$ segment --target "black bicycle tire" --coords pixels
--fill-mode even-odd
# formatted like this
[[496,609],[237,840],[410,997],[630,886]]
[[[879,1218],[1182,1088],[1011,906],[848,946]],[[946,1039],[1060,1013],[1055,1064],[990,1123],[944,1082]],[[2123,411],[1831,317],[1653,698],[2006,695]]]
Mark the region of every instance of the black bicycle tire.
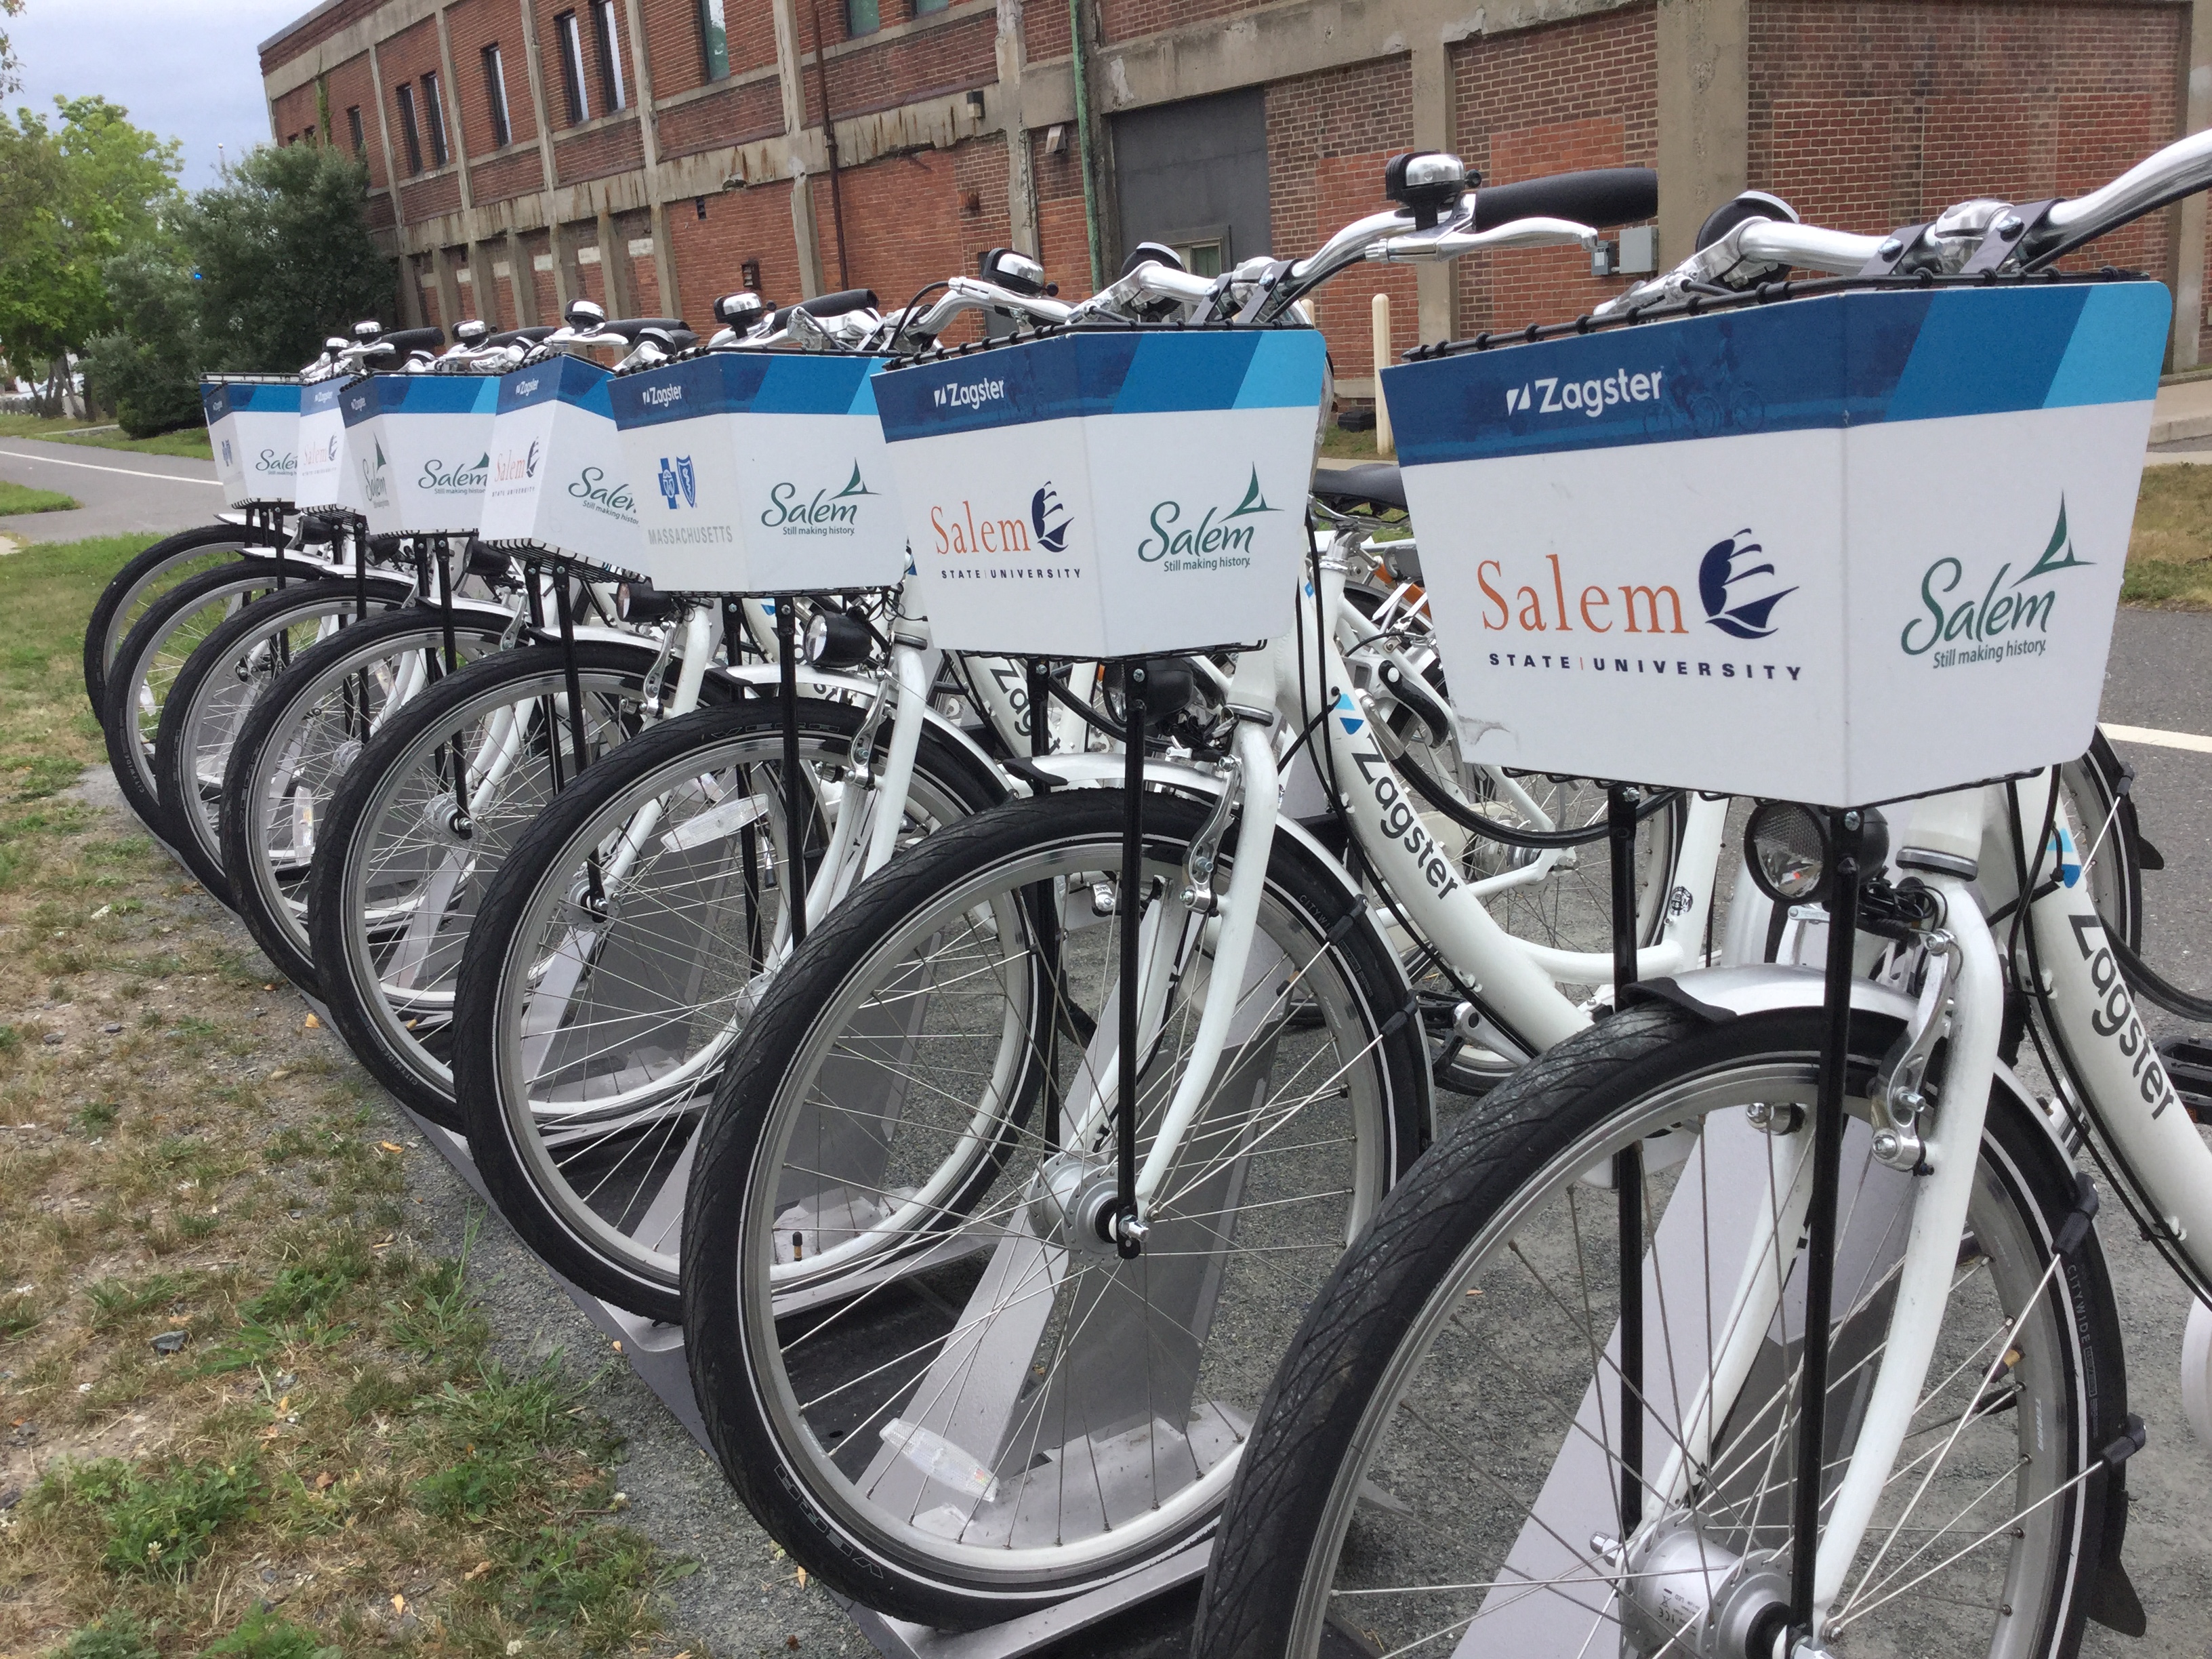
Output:
[[[185,772],[193,767],[194,757],[184,754],[181,740],[189,714],[212,676],[234,659],[239,647],[292,618],[313,617],[319,611],[350,615],[359,599],[358,585],[349,576],[291,586],[246,604],[208,635],[189,657],[165,698],[156,731],[153,768],[161,813],[160,833],[204,886],[228,908],[235,908],[229,879],[216,853],[204,847],[187,815],[191,805],[185,798]],[[386,614],[411,590],[386,578],[371,583],[372,615]]]
[[[560,664],[558,646],[525,646],[465,666],[404,708],[374,737],[330,806],[327,838],[319,842],[308,883],[308,934],[331,1021],[365,1067],[407,1109],[444,1127],[460,1130],[462,1116],[453,1097],[431,1087],[407,1062],[389,1052],[376,1019],[361,1004],[378,991],[358,984],[345,928],[351,896],[348,882],[367,813],[375,802],[383,774],[405,757],[420,737],[449,726],[452,709],[468,704],[507,681],[526,681]],[[578,641],[575,652],[580,673],[606,674],[641,689],[659,654],[656,642],[641,637],[635,643],[596,639]],[[711,673],[702,686],[702,702],[738,696],[736,683]]]
[[[674,719],[621,746],[553,801],[516,842],[485,893],[471,933],[456,993],[454,1028],[479,1040],[459,1042],[454,1051],[453,1074],[466,1133],[487,1191],[507,1219],[539,1258],[592,1293],[641,1316],[672,1322],[683,1316],[678,1291],[641,1278],[593,1250],[550,1206],[532,1180],[499,1100],[498,1064],[490,1045],[510,953],[550,862],[568,863],[563,851],[609,799],[689,753],[705,753],[747,732],[781,732],[781,711],[773,702],[757,700]],[[955,798],[964,788],[971,815],[1007,799],[1004,781],[962,745],[925,726],[915,769]],[[848,741],[859,733],[865,714],[853,704],[807,698],[800,705],[800,726]]]
[[[1740,1065],[1761,1054],[1820,1052],[1820,1010],[1795,1008],[1711,1024],[1669,1005],[1646,1005],[1626,1011],[1562,1043],[1483,1099],[1389,1199],[1310,1310],[1255,1421],[1210,1564],[1191,1647],[1193,1659],[1282,1659],[1322,1508],[1371,1395],[1413,1327],[1487,1221],[1560,1154],[1672,1077],[1685,1077],[1735,1044]],[[2093,1229],[2069,1260],[2065,1274],[2079,1341],[2094,1349],[2089,1365],[2075,1367],[2093,1394],[2078,1453],[2086,1462],[2121,1431],[2127,1408],[2124,1348],[2108,1272]],[[2014,1163],[2035,1182],[2047,1240],[2077,1200],[2071,1165],[2002,1085],[1993,1086],[1990,1136],[2008,1138]],[[2094,1595],[2106,1481],[2089,1481],[2075,1528],[2077,1576],[2055,1652],[2070,1653]],[[1853,1019],[1854,1070],[1869,1070],[1899,1023],[1863,1013]]]
[[[295,657],[289,669],[253,707],[240,730],[227,765],[218,816],[218,842],[225,876],[230,878],[233,908],[261,951],[279,971],[308,995],[321,998],[320,977],[313,959],[270,913],[258,884],[232,875],[258,854],[254,815],[263,797],[258,781],[264,769],[264,751],[305,689],[325,672],[325,665],[356,651],[413,636],[422,649],[437,650],[444,642],[445,623],[436,611],[405,610],[383,614],[345,629]],[[467,611],[453,618],[455,641],[486,642],[495,651],[507,629],[502,621]]]
[[[180,619],[238,581],[238,574],[227,564],[185,580],[141,613],[112,660],[104,689],[106,702],[100,718],[109,763],[127,804],[146,826],[166,840],[161,805],[149,782],[141,780],[131,754],[144,741],[137,724],[136,690],[149,659],[172,633]],[[329,579],[329,569],[286,558],[252,574],[267,576],[269,589],[281,573],[287,585]],[[254,586],[241,590],[241,597],[257,592]]]
[[[82,653],[82,668],[87,695],[95,716],[104,714],[106,674],[111,657],[106,647],[117,612],[167,567],[201,556],[204,550],[226,543],[237,544],[239,557],[268,556],[271,550],[264,537],[249,527],[218,523],[181,531],[158,541],[125,562],[107,582],[88,618]],[[128,629],[112,641],[118,651]]]
[[[953,1629],[1030,1612],[1175,1553],[1212,1529],[1212,1511],[1146,1547],[1145,1559],[1100,1563],[1082,1583],[1017,1591],[961,1581],[941,1566],[895,1559],[825,1518],[756,1402],[734,1275],[697,1267],[730,1259],[726,1240],[740,1226],[752,1155],[782,1079],[821,1009],[873,942],[940,888],[993,861],[1055,840],[1118,838],[1122,814],[1121,791],[1082,789],[1015,802],[942,831],[857,890],[809,940],[804,955],[775,982],[731,1060],[701,1132],[685,1208],[684,1322],[695,1395],[723,1470],[753,1514],[793,1558],[839,1593],[898,1617]],[[1390,1178],[1400,1178],[1426,1142],[1427,1060],[1417,1017],[1386,1000],[1408,998],[1396,959],[1336,872],[1300,842],[1279,836],[1271,855],[1269,882],[1298,885],[1297,904],[1348,981],[1362,988],[1391,1086]],[[1148,854],[1176,859],[1206,815],[1205,802],[1158,793],[1146,799]]]

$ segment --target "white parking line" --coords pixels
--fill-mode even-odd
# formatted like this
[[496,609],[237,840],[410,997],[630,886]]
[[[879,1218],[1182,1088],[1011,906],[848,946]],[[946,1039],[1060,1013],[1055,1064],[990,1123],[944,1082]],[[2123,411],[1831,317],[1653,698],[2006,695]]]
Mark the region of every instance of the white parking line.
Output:
[[2212,754],[2212,737],[2103,722],[2101,728],[2108,738],[2117,740]]
[[61,465],[180,483],[221,487],[219,480],[197,478],[69,460],[33,453],[0,450],[0,458],[18,459],[39,464]]

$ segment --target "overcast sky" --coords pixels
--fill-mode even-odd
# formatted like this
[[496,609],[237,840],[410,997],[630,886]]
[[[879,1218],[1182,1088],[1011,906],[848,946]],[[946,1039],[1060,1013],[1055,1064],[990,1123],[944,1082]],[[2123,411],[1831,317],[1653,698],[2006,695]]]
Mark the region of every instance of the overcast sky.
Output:
[[22,67],[23,86],[7,103],[52,114],[53,97],[98,94],[129,109],[134,125],[184,142],[183,187],[197,190],[215,181],[218,144],[232,157],[270,137],[258,70],[258,43],[312,8],[317,0],[27,0],[22,13],[4,23]]

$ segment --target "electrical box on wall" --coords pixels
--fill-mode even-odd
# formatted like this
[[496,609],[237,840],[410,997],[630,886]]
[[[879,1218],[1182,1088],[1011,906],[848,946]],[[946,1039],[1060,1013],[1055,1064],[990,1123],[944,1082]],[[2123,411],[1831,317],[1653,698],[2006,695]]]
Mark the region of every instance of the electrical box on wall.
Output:
[[1656,226],[1624,228],[1619,234],[1617,272],[1622,275],[1646,275],[1654,273],[1656,268]]

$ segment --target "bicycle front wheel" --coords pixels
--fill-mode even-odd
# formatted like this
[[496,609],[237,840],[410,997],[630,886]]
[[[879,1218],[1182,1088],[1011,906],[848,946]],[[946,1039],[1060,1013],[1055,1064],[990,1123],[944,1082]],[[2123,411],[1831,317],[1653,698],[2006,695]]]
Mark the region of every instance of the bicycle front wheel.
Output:
[[[1622,1012],[1555,1048],[1485,1100],[1390,1200],[1304,1324],[1252,1439],[1214,1557],[1193,1652],[1205,1659],[1356,1651],[1426,1655],[1734,1654],[1786,1603],[1804,1299],[1802,1243],[1788,1194],[1810,1178],[1783,1143],[1809,1138],[1821,1026],[1817,1008],[1705,1024],[1671,1007]],[[2080,1199],[2069,1165],[2031,1106],[2001,1083],[1994,1091],[1941,1336],[1898,1461],[1823,1633],[1833,1654],[2066,1655],[2078,1638],[2103,1530],[2097,1451],[2119,1433],[2127,1401],[2116,1315],[2094,1232],[2055,1264],[2053,1243]],[[1915,1183],[1867,1156],[1866,1084],[1899,1019],[1854,1017],[1826,1410],[1823,1496],[1841,1480],[1880,1360]],[[1634,1218],[1643,1289],[1640,1480],[1656,1483],[1677,1455],[1689,1474],[1655,1522],[1643,1500],[1622,1523],[1624,1360],[1619,1332],[1624,1211]],[[1692,1430],[1723,1336],[1743,1319],[1767,1334],[1709,1441]],[[1781,1295],[1737,1301],[1740,1285],[1771,1259]]]
[[1144,868],[1123,869],[1121,791],[1081,789],[1012,804],[938,833],[854,894],[775,979],[732,1053],[690,1171],[684,1239],[684,1322],[696,1395],[726,1474],[767,1529],[799,1560],[838,1589],[905,1618],[970,1626],[1054,1602],[1167,1557],[1209,1529],[1267,1382],[1307,1300],[1426,1139],[1425,1059],[1405,977],[1343,873],[1286,836],[1272,848],[1251,956],[1231,997],[1230,1042],[1158,1194],[1141,1255],[1124,1261],[1096,1230],[1097,1206],[1112,1200],[1121,906],[1144,908],[1137,1139],[1142,1160],[1183,1073],[1212,976],[1217,925],[1185,906],[1183,866],[1206,804],[1148,793]]

